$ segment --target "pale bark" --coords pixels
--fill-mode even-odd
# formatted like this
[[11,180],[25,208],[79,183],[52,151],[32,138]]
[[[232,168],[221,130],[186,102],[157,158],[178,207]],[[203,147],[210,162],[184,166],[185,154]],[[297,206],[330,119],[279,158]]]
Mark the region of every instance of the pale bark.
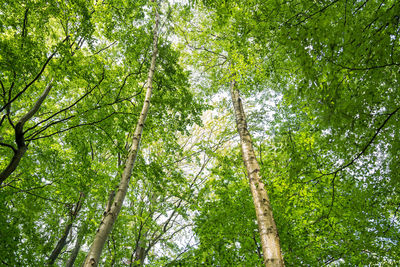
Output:
[[260,167],[256,158],[254,151],[250,133],[248,131],[246,119],[238,89],[237,90],[235,80],[231,80],[231,94],[237,127],[238,132],[240,136],[242,156],[246,168],[256,213],[260,237],[262,246],[264,262],[265,266],[270,267],[277,267],[284,266],[284,262],[282,257],[279,238],[270,203],[266,190],[260,176]]
[[52,87],[53,80],[51,80],[33,106],[17,123],[15,126],[15,141],[17,148],[13,148],[14,154],[11,160],[7,166],[0,174],[0,185],[15,171],[26,151],[28,147],[25,141],[24,135],[23,128],[26,122],[31,119],[38,110],[48,95]]
[[134,164],[136,159],[145,122],[149,108],[152,91],[152,85],[158,51],[157,43],[158,41],[158,35],[159,15],[155,7],[155,24],[153,38],[153,49],[150,67],[147,82],[147,87],[146,94],[142,109],[134,133],[132,142],[121,178],[118,190],[115,195],[114,201],[109,211],[107,211],[101,222],[86,258],[83,266],[97,266],[99,262],[100,256],[105,243],[119,213],[126,195]]

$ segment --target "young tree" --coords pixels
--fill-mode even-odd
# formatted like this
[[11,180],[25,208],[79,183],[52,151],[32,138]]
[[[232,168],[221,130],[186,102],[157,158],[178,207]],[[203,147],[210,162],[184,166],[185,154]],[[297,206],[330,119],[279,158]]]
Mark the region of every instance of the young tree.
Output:
[[260,176],[260,168],[255,154],[251,137],[247,127],[247,123],[241,98],[240,99],[239,91],[236,87],[236,82],[233,77],[231,84],[231,94],[237,128],[240,138],[242,156],[246,169],[256,212],[264,259],[264,264],[267,266],[284,266],[283,257],[282,259],[279,237],[268,195]]
[[153,6],[155,17],[155,22],[153,32],[153,41],[151,63],[147,80],[147,89],[141,112],[132,137],[132,143],[130,146],[124,169],[118,189],[113,198],[108,201],[112,203],[108,210],[106,210],[104,218],[102,219],[94,240],[87,255],[84,266],[96,266],[98,265],[101,253],[108,236],[111,231],[120,211],[128,189],[129,183],[138,152],[144,126],[150,105],[150,101],[152,93],[153,79],[156,66],[156,62],[158,51],[159,18],[158,10],[156,5]]

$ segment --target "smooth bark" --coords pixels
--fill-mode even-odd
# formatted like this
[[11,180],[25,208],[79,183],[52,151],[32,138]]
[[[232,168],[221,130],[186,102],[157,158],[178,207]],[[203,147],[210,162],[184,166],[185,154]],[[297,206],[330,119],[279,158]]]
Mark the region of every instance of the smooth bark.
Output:
[[74,264],[80,250],[85,231],[86,231],[86,225],[83,225],[80,229],[78,233],[76,241],[73,249],[71,252],[71,254],[66,264],[66,267],[73,267]]
[[51,80],[41,95],[37,100],[32,108],[19,120],[15,126],[15,141],[17,148],[13,148],[14,155],[11,160],[7,166],[0,174],[0,185],[15,171],[18,166],[28,147],[25,141],[24,135],[23,128],[26,122],[31,119],[38,110],[48,95],[52,87],[53,80]]
[[118,215],[127,192],[130,179],[139,148],[145,121],[148,113],[152,91],[152,85],[158,51],[157,43],[158,41],[158,35],[159,15],[157,10],[155,7],[155,22],[153,38],[153,49],[150,67],[147,82],[147,87],[146,94],[142,109],[134,133],[132,142],[121,178],[118,190],[115,195],[114,201],[109,211],[107,211],[101,222],[86,258],[84,265],[85,267],[90,266],[97,266],[99,262],[100,256],[105,243]]
[[132,253],[130,266],[132,267],[133,266],[137,267],[138,266],[142,266],[144,265],[144,261],[146,257],[146,247],[145,240],[147,233],[147,231],[144,236],[144,239],[144,240],[140,240],[139,241],[136,248],[134,253]]
[[282,257],[279,238],[277,228],[274,219],[269,199],[260,176],[260,168],[254,152],[251,136],[248,130],[245,114],[239,92],[236,86],[236,80],[231,80],[231,94],[237,127],[238,132],[240,136],[242,157],[246,168],[256,213],[260,237],[262,246],[264,262],[265,266],[270,267],[280,267],[285,265]]
[[49,266],[53,265],[63,249],[66,246],[67,242],[68,235],[69,235],[74,222],[82,206],[84,195],[81,191],[80,196],[78,202],[76,203],[74,208],[70,212],[70,217],[68,222],[64,230],[63,234],[57,243],[56,247],[54,249],[49,257],[47,263]]
[[67,224],[65,228],[62,236],[59,240],[56,246],[52,252],[48,260],[47,265],[51,266],[54,264],[60,253],[67,243],[67,241],[66,241],[71,230],[73,223],[71,222]]

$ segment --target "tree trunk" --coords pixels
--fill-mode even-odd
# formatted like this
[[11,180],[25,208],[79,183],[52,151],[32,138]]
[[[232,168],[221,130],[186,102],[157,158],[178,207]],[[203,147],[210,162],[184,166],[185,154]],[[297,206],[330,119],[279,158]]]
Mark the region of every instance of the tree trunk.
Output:
[[75,261],[77,257],[81,247],[83,238],[85,234],[86,228],[87,230],[86,224],[83,224],[80,229],[78,233],[76,241],[74,247],[68,260],[66,264],[66,267],[73,267]]
[[58,242],[56,246],[52,252],[49,258],[47,263],[49,266],[53,265],[55,261],[58,257],[60,253],[67,243],[66,241],[71,230],[73,224],[70,222],[66,226],[62,236]]
[[100,256],[105,243],[119,213],[128,189],[129,181],[131,177],[133,168],[139,148],[142,132],[149,108],[152,91],[152,84],[158,50],[157,44],[158,40],[158,33],[159,15],[157,10],[155,7],[155,24],[153,38],[153,49],[151,61],[147,82],[147,87],[146,94],[141,113],[138,120],[133,137],[132,143],[120,182],[118,190],[115,195],[114,201],[109,211],[107,211],[101,222],[86,258],[84,265],[85,267],[90,266],[97,266],[99,262]]
[[[130,263],[130,267],[134,267],[143,266],[148,253],[152,246],[150,241],[148,240],[149,230],[145,228],[147,228],[145,223],[141,223],[141,226],[139,230],[138,235],[136,242],[135,248],[131,255]],[[159,194],[157,191],[154,191],[151,196],[148,206],[149,212],[149,217],[152,221],[154,213],[153,207],[156,205]]]
[[18,166],[28,147],[25,141],[23,129],[24,126],[27,121],[30,120],[39,109],[42,104],[47,97],[52,87],[53,83],[53,79],[48,83],[48,84],[43,92],[37,100],[31,109],[18,121],[15,127],[15,142],[17,145],[17,149],[13,148],[14,154],[10,162],[4,170],[0,174],[0,185],[15,171]]
[[27,146],[25,145],[21,146],[19,146],[17,150],[14,151],[14,154],[11,160],[7,166],[0,174],[0,185],[15,171],[21,160],[27,150]]
[[53,265],[55,261],[58,257],[62,250],[65,246],[67,243],[66,241],[75,220],[82,206],[83,199],[84,195],[84,193],[80,192],[80,196],[78,201],[73,209],[71,209],[70,218],[67,225],[66,226],[62,236],[59,240],[56,246],[52,252],[47,262],[49,266]]
[[81,244],[83,237],[83,235],[78,235],[78,236],[73,249],[69,258],[66,264],[66,267],[73,267],[75,261],[80,250]]
[[276,267],[284,266],[284,262],[282,257],[279,238],[277,228],[273,216],[270,202],[259,173],[261,171],[254,152],[250,133],[248,131],[246,119],[238,89],[236,87],[236,80],[231,80],[231,94],[237,127],[238,132],[240,136],[242,157],[246,168],[256,213],[263,253],[264,263],[266,267]]
[[[133,254],[132,254],[130,266],[133,267],[143,266],[146,255],[145,241],[139,240],[139,241],[135,250]],[[147,233],[146,231],[144,239],[145,238]]]

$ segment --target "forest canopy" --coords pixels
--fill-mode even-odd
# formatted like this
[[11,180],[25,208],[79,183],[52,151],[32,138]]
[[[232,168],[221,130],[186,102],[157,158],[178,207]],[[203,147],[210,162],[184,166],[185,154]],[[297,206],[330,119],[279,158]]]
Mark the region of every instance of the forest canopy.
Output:
[[400,2],[395,0],[379,1],[320,0],[316,1],[247,0],[181,1],[135,0],[74,1],[0,1],[0,240],[0,266],[395,266],[400,264],[400,88]]

